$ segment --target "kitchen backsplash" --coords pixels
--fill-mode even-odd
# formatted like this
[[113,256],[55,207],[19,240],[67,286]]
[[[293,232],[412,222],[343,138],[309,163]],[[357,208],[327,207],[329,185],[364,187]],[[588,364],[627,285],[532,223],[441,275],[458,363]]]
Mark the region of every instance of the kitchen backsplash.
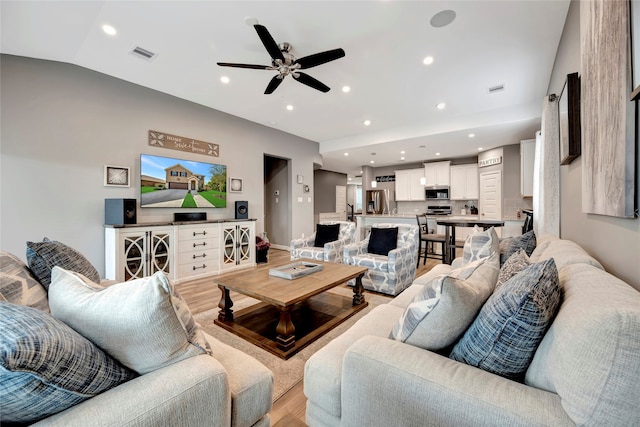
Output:
[[[471,214],[469,209],[472,205],[478,207],[478,200],[457,201],[445,200],[431,200],[427,201],[405,201],[397,202],[397,213],[402,214],[413,214],[426,211],[427,206],[439,206],[446,205],[451,206],[452,214],[457,215],[461,215],[462,209],[466,209],[466,214]],[[518,198],[504,198],[503,203],[503,219],[516,220],[518,211],[525,209],[532,209],[532,198]],[[520,219],[524,219],[524,214],[522,214]]]

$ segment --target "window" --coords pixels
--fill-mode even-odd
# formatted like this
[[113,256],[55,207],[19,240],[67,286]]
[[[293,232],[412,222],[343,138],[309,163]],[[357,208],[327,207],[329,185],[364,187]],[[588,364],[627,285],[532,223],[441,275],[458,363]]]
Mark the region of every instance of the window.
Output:
[[177,171],[170,171],[170,175],[173,176],[179,176]]

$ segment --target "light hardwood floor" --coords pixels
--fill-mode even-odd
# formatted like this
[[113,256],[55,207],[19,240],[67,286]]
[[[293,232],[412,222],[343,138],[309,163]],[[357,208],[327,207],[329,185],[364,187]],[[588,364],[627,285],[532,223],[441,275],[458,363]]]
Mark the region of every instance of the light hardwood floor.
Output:
[[[177,285],[177,289],[186,301],[191,311],[195,314],[208,310],[217,308],[221,293],[218,288],[211,279],[189,282]],[[301,381],[276,401],[271,412],[271,419],[272,425],[276,424],[278,421],[283,420],[283,425],[289,424],[286,419],[282,420],[287,415],[298,420],[305,421],[306,401],[303,391],[303,382]],[[288,251],[273,249],[269,249],[268,264],[280,264],[290,260],[290,256]],[[438,260],[428,259],[426,265],[420,265],[416,273],[416,277],[421,275],[428,271],[440,262]],[[232,300],[239,303],[245,296],[232,292]]]

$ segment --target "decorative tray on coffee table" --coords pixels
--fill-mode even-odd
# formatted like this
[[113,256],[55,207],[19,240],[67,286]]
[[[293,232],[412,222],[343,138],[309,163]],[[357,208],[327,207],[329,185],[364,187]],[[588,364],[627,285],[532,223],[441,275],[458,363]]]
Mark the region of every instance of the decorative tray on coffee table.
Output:
[[273,268],[269,270],[269,275],[286,279],[290,280],[305,276],[314,273],[323,269],[323,265],[309,262],[301,261],[292,263],[277,268]]

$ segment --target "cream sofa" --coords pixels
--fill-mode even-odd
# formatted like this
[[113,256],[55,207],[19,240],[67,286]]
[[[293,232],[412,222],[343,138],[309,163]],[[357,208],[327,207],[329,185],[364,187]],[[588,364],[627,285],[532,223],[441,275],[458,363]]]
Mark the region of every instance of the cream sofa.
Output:
[[309,426],[538,426],[639,426],[640,420],[640,293],[622,281],[604,271],[601,265],[574,242],[543,235],[531,257],[533,263],[553,257],[557,266],[563,297],[558,313],[538,348],[522,384],[461,363],[442,355],[390,339],[389,333],[411,300],[432,277],[451,271],[451,266],[439,265],[414,281],[412,286],[389,303],[376,307],[347,331],[312,356],[305,365],[304,392],[308,399],[306,418]]
[[[273,373],[255,359],[205,333],[205,337],[211,348],[213,356],[203,354],[188,358],[137,377],[108,390],[92,398],[33,424],[39,426],[150,426],[270,426],[269,413],[272,407]],[[0,294],[0,305],[8,302],[26,305],[48,311],[45,288],[37,282],[26,265],[10,254],[0,251],[0,280],[3,284]],[[16,288],[23,288],[15,293]]]

